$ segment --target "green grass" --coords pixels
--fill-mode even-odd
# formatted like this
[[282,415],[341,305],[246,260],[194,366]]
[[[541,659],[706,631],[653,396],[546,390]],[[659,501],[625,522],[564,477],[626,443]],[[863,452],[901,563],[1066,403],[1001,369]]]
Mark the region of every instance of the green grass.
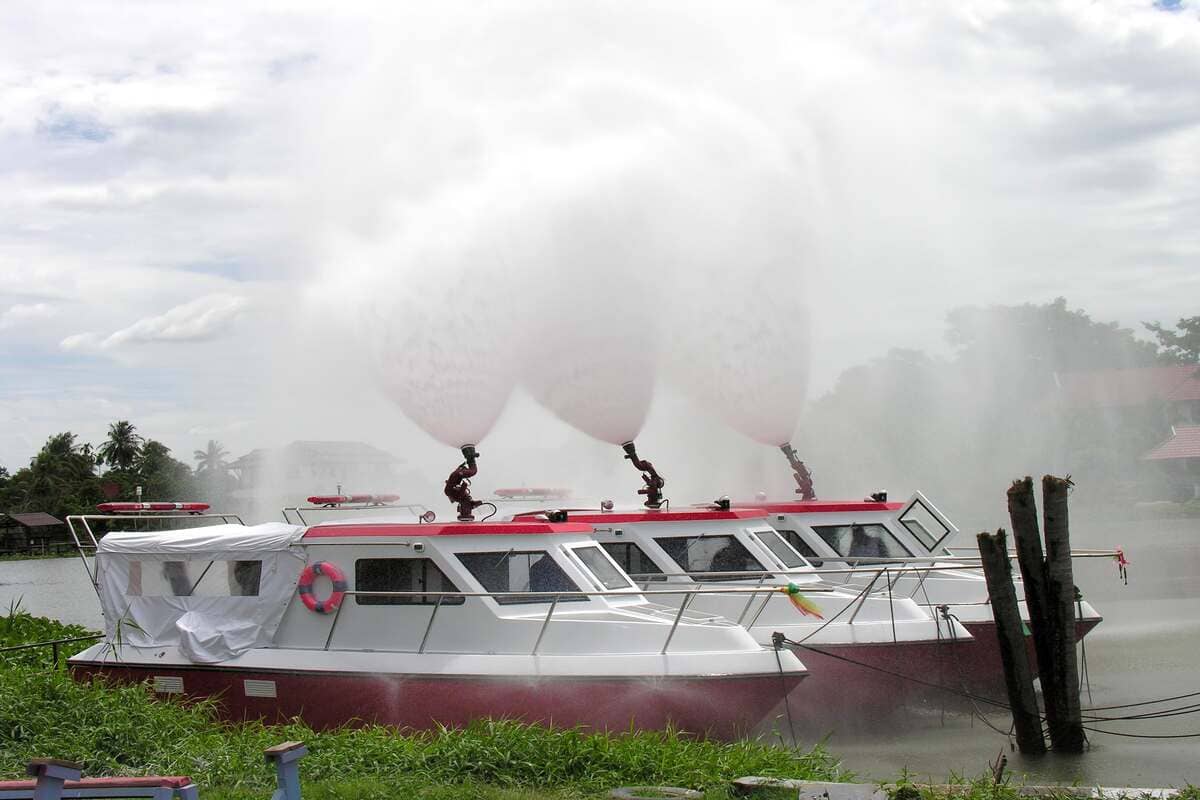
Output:
[[[820,746],[803,753],[758,741],[722,742],[700,740],[673,731],[597,734],[581,729],[551,729],[503,720],[480,720],[465,728],[402,732],[378,726],[316,732],[298,720],[286,725],[226,724],[218,720],[214,700],[186,704],[158,699],[145,687],[76,682],[62,669],[48,668],[46,655],[26,651],[0,658],[0,776],[20,776],[30,757],[49,756],[81,762],[87,775],[187,774],[205,788],[205,797],[257,797],[274,782],[274,771],[263,761],[263,749],[286,740],[303,740],[311,750],[302,765],[306,796],[330,798],[408,795],[413,798],[482,797],[500,799],[533,797],[557,800],[603,796],[608,789],[622,785],[670,785],[711,790],[723,798],[728,780],[744,775],[835,780],[849,776]],[[15,608],[0,620],[0,646],[84,634],[84,629],[34,617]]]
[[64,552],[62,553],[10,553],[0,554],[0,562],[38,560],[49,559],[78,557],[76,553],[72,552]]

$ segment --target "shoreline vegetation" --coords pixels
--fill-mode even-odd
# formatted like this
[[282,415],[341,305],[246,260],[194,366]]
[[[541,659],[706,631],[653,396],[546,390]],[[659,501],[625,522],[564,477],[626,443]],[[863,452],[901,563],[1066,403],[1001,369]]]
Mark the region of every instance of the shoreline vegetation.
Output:
[[[34,757],[58,757],[83,763],[85,775],[185,774],[196,780],[207,800],[257,800],[269,796],[275,777],[261,755],[265,748],[286,740],[304,741],[311,751],[301,766],[305,797],[311,800],[370,800],[406,796],[414,800],[449,800],[466,796],[486,800],[585,800],[604,797],[617,786],[676,786],[702,790],[706,799],[730,798],[730,780],[745,776],[847,782],[855,777],[819,744],[796,751],[763,739],[726,743],[693,738],[677,732],[594,733],[579,729],[551,729],[505,720],[480,720],[463,729],[400,732],[380,726],[315,731],[299,721],[279,725],[222,723],[215,718],[215,700],[184,703],[158,699],[144,686],[110,686],[101,682],[81,683],[72,680],[62,662],[53,667],[46,649],[0,652],[0,779],[22,777],[26,763]],[[85,628],[33,616],[13,605],[0,620],[0,648],[89,634]],[[1019,784],[960,780],[953,796],[981,800],[1016,800]],[[902,778],[892,796],[914,800],[933,796]],[[85,647],[86,642],[61,646],[62,660]],[[1189,786],[1180,797],[1200,800],[1200,790]]]

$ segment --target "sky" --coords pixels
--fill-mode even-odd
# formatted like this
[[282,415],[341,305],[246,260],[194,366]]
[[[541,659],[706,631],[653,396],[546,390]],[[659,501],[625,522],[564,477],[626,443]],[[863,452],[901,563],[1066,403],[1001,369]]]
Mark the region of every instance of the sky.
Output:
[[[550,216],[563,229],[625,241],[632,272],[600,259],[566,281],[615,294],[587,309],[588,325],[603,325],[610,302],[644,322],[707,296],[767,297],[755,336],[783,336],[768,322],[794,304],[807,323],[773,344],[803,362],[809,398],[827,389],[842,369],[901,346],[941,351],[945,311],[963,304],[1046,302],[1061,295],[1096,318],[1130,325],[1200,314],[1200,6],[1186,2],[954,2],[810,5],[779,2],[517,2],[306,6],[301,3],[12,2],[0,5],[0,464],[16,470],[61,429],[98,442],[111,420],[128,419],[183,457],[215,438],[233,454],[297,439],[364,439],[405,455],[445,450],[406,395],[372,371],[421,368],[421,363],[379,361],[380,323],[461,315],[488,323],[447,328],[446,350],[490,381],[529,364],[556,335],[549,328],[512,346],[497,309],[523,307],[548,280],[523,260]],[[486,411],[505,447],[532,436],[551,449],[576,442],[575,433],[517,389],[513,400]],[[753,273],[732,253],[764,242],[771,271]],[[678,428],[667,390],[646,431]],[[710,230],[723,209],[753,213],[720,219],[742,237],[722,238]],[[599,228],[574,212],[620,208]],[[601,360],[614,375],[630,349]],[[580,255],[553,239],[555,255]],[[548,250],[528,260],[545,270]]]

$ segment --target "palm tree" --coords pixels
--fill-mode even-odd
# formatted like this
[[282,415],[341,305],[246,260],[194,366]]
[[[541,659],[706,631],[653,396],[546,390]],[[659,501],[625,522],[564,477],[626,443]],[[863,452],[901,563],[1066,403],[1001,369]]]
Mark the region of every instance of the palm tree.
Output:
[[195,450],[193,458],[197,463],[196,470],[197,474],[205,473],[210,474],[224,474],[229,466],[225,459],[228,454],[223,448],[221,444],[215,440],[209,440],[205,450]]
[[138,458],[141,450],[143,440],[141,436],[137,434],[134,426],[129,421],[118,421],[110,424],[107,438],[97,451],[98,460],[118,469],[127,470],[131,469]]

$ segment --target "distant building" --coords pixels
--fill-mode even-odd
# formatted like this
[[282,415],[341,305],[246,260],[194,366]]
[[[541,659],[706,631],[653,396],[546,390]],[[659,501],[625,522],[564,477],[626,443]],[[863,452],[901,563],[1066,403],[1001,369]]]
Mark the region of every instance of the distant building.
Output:
[[1170,366],[1085,371],[1059,374],[1057,378],[1060,390],[1060,402],[1067,409],[1126,410],[1161,407],[1164,424],[1200,424],[1200,365],[1174,365]]
[[428,485],[405,461],[385,451],[362,442],[328,441],[295,441],[283,447],[256,449],[232,462],[228,467],[237,479],[232,495],[236,501],[251,502],[256,500],[297,502],[311,494],[332,494],[340,487],[347,493],[393,493],[417,490]]
[[1107,481],[1112,492],[1131,491],[1130,499],[1188,499],[1200,492],[1195,476],[1195,458],[1190,456],[1191,428],[1200,431],[1200,365],[1175,365],[1138,368],[1097,370],[1057,374],[1058,405],[1065,414],[1065,460],[1093,482]]
[[1200,498],[1200,425],[1178,425],[1172,427],[1171,436],[1142,457],[1145,461],[1157,463],[1170,472],[1180,481],[1191,483],[1193,499]]
[[68,540],[68,534],[64,521],[43,512],[14,513],[0,514],[0,553],[5,554],[60,551],[66,547]]

